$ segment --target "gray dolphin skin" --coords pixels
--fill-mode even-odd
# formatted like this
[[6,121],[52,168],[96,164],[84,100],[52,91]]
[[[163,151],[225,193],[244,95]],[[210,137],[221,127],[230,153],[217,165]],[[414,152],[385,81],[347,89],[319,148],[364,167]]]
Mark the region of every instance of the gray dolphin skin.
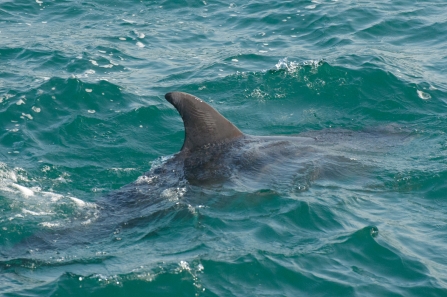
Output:
[[183,119],[185,130],[185,140],[181,151],[191,151],[212,144],[220,144],[230,142],[245,136],[241,131],[209,105],[200,99],[190,94],[179,92],[172,92],[165,95],[166,100],[172,104],[178,111]]

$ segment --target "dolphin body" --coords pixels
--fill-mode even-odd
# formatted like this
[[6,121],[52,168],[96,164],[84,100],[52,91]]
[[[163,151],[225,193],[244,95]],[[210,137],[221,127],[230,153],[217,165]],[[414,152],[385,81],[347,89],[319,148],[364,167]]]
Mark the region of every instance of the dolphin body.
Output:
[[164,98],[176,108],[183,120],[185,131],[185,138],[181,150],[162,167],[150,171],[148,175],[171,172],[177,172],[177,177],[182,177],[191,185],[222,187],[227,186],[233,190],[244,192],[254,192],[266,189],[285,193],[307,190],[316,179],[331,183],[348,180],[349,184],[356,184],[360,188],[368,186],[370,181],[374,180],[374,171],[377,167],[377,158],[392,151],[411,138],[411,133],[394,124],[357,131],[338,129],[329,129],[302,133],[298,136],[253,136],[243,133],[233,124],[208,104],[199,98],[183,92],[169,92]]
[[151,170],[142,176],[136,181],[108,194],[96,202],[98,211],[91,224],[80,224],[54,230],[44,230],[36,233],[15,246],[12,254],[2,254],[7,258],[15,258],[20,254],[29,255],[29,250],[55,250],[62,251],[79,244],[88,246],[93,242],[115,240],[119,232],[141,226],[153,226],[155,233],[158,227],[157,219],[163,217],[177,209],[179,201],[187,205],[207,194],[202,189],[217,189],[219,194],[228,189],[232,192],[254,193],[265,190],[288,193],[306,191],[314,180],[319,179],[331,181],[349,179],[349,185],[355,184],[352,179],[360,179],[360,187],[368,183],[368,167],[374,168],[369,160],[374,159],[376,155],[393,148],[401,140],[407,138],[407,134],[395,133],[394,128],[368,131],[356,131],[338,130],[304,133],[299,136],[288,137],[282,136],[253,136],[242,133],[239,129],[204,101],[190,94],[179,92],[170,92],[165,95],[166,100],[174,106],[182,117],[185,129],[185,138],[181,150],[170,158],[152,166]]

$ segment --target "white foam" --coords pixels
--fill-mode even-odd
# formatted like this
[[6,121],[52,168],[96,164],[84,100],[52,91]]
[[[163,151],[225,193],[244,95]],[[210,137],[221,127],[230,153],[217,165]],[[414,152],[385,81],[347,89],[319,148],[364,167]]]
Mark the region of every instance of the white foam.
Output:
[[122,19],[123,21],[128,23],[132,24],[136,23],[136,21],[130,20]]
[[87,89],[84,90],[88,93],[91,93],[92,91],[92,89],[85,88]]
[[5,97],[4,96],[5,100],[7,100],[14,97],[16,95],[9,94],[4,95]]
[[49,215],[53,213],[43,212],[37,212],[26,209],[22,209],[22,211],[23,213],[35,216],[38,216]]
[[44,165],[41,170],[42,172],[46,172],[51,170],[51,167],[47,165]]
[[79,207],[82,208],[87,207],[92,208],[96,208],[96,204],[87,202],[85,202],[82,200],[78,198],[72,197],[67,197],[70,199]]
[[34,193],[36,193],[41,192],[41,188],[38,186],[34,186],[30,188]]
[[15,219],[16,218],[23,218],[25,217],[21,214],[17,214],[13,216],[8,218],[9,221],[11,221]]
[[138,47],[143,48],[146,46],[142,43],[138,41],[136,44]]
[[170,200],[178,200],[175,189],[171,188],[169,188],[162,191],[161,196]]
[[[23,182],[31,183],[35,180],[32,178],[27,178],[27,174],[24,169],[19,168],[9,169],[7,165],[0,162],[0,195],[5,197],[15,211],[9,215],[8,220],[20,220],[26,217],[34,217],[40,221],[42,217],[51,216],[43,222],[36,222],[45,227],[52,228],[61,226],[70,221],[62,221],[58,219],[60,212],[65,213],[65,210],[61,210],[60,205],[67,205],[71,208],[75,208],[82,213],[83,221],[78,223],[83,225],[87,225],[95,221],[99,215],[99,211],[95,203],[86,202],[78,198],[68,195],[59,194],[48,191],[44,191],[38,186],[25,186],[18,183]],[[50,168],[46,164],[44,167]]]
[[81,221],[81,225],[85,225],[83,226],[91,224],[93,221],[90,219],[87,220],[82,222]]
[[250,95],[252,97],[257,98],[262,101],[264,101],[264,100],[268,95],[267,93],[258,88],[257,88],[255,89],[254,89]]
[[136,181],[137,184],[141,184],[145,183],[149,184],[153,183],[153,181],[157,178],[154,176],[149,177],[145,175],[142,176],[138,177],[138,179]]
[[127,172],[135,171],[137,169],[133,168],[111,168],[110,170],[118,172],[120,171]]
[[98,65],[97,61],[93,60],[89,60],[93,65],[98,66]]
[[7,165],[4,163],[0,162],[0,181],[7,180],[12,180],[13,182],[17,182],[17,176],[15,172],[10,170],[7,170]]
[[188,262],[181,260],[183,261],[180,261],[179,265],[181,269],[181,270],[185,270],[190,271],[191,269]]
[[33,106],[32,109],[34,112],[39,113],[41,112],[41,108],[39,108],[35,106]]
[[196,210],[192,205],[188,204],[188,209],[191,214],[196,215],[197,215],[197,211]]
[[186,191],[186,188],[167,188],[169,189],[165,189],[161,194],[161,197],[165,198],[171,201],[176,201],[183,197]]
[[34,196],[34,192],[30,189],[28,188],[15,183],[11,183],[11,187],[12,187],[20,191],[22,195],[26,198],[31,197],[29,196]]
[[59,227],[60,225],[60,223],[44,222],[43,222],[38,225],[40,225],[48,228]]
[[63,195],[50,192],[42,191],[41,193],[43,197],[45,197],[49,198],[51,202],[56,202],[65,197]]
[[22,114],[21,118],[25,118],[25,117],[29,119],[29,120],[33,120],[33,117],[29,114],[22,113]]
[[295,62],[289,62],[287,58],[286,58],[279,60],[277,64],[275,66],[277,70],[282,69],[286,69],[290,72],[295,71],[299,66],[299,64]]
[[428,100],[431,99],[431,95],[422,91],[418,90],[417,89],[417,93],[419,98],[424,100]]
[[90,70],[86,70],[83,74],[72,75],[73,78],[78,78],[78,79],[82,78],[86,78],[91,74],[95,74],[95,71],[91,69],[88,69]]

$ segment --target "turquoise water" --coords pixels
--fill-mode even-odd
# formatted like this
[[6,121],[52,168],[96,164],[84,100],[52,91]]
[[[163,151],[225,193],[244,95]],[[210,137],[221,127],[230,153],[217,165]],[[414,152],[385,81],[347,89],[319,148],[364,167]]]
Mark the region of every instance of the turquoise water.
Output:
[[[0,294],[7,296],[377,296],[447,296],[447,55],[447,2],[441,1],[298,1],[273,3],[269,1],[228,2],[202,1],[44,1],[0,1]],[[293,174],[287,166],[270,179],[241,178],[239,183],[192,184],[176,178],[158,181],[153,189],[138,185],[146,198],[139,203],[120,188],[142,178],[151,168],[163,168],[169,158],[180,150],[185,132],[178,112],[164,98],[164,93],[176,90],[191,93],[205,100],[248,135],[306,135],[320,139],[332,153],[349,161],[324,156],[314,161],[300,177],[291,181],[284,177]]]

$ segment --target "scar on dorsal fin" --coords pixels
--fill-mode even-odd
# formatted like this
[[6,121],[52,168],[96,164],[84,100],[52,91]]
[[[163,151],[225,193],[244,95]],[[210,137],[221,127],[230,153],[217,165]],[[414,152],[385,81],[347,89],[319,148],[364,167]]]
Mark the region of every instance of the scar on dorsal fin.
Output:
[[181,92],[170,92],[165,95],[166,100],[172,104],[177,109],[183,120],[185,129],[185,139],[181,151],[190,151],[199,148],[208,144],[227,143],[244,135],[239,129],[213,108],[202,100],[192,95]]

